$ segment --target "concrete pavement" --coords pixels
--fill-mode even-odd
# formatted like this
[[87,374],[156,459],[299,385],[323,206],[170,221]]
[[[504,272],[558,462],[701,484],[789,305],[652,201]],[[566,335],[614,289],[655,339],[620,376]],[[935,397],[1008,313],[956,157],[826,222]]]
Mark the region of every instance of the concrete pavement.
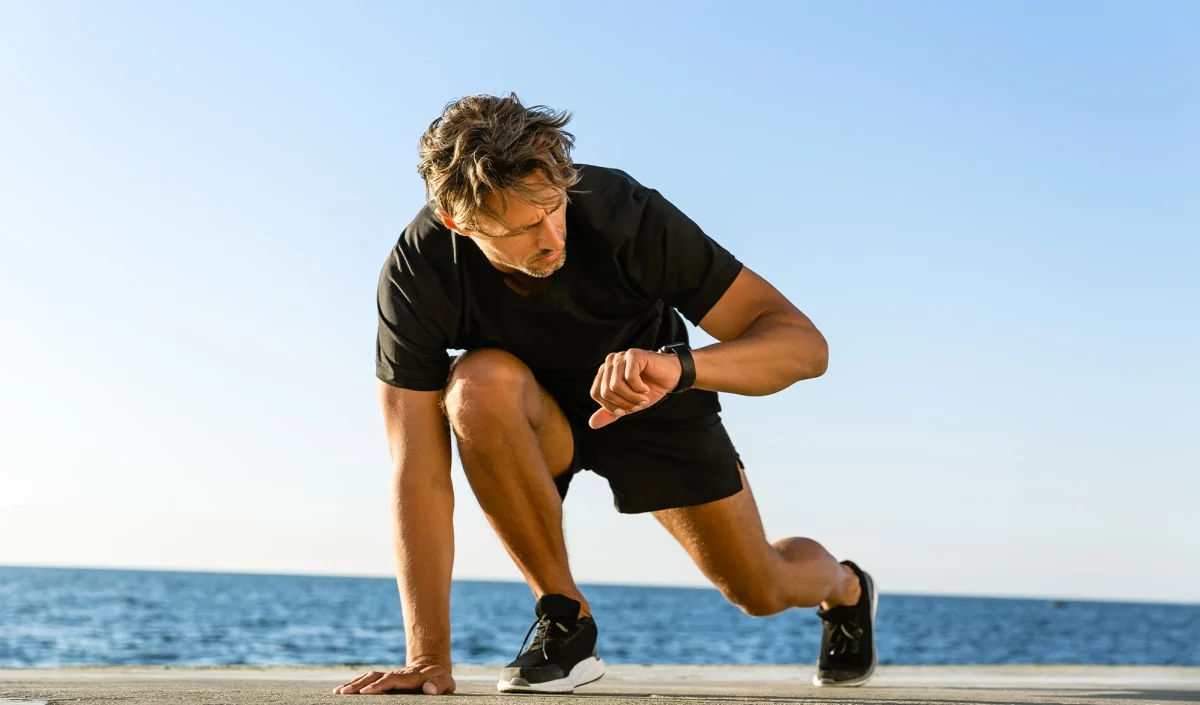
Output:
[[[961,703],[1070,703],[1074,705],[1121,705],[1125,703],[1200,703],[1200,668],[1067,666],[927,667],[881,667],[869,687],[846,689],[815,688],[810,684],[811,666],[609,666],[605,678],[568,696],[499,695],[494,686],[499,667],[468,666],[455,669],[459,690],[454,702],[513,705],[514,699],[531,698],[544,705],[583,701],[593,705],[632,705],[640,700],[658,705],[768,702],[777,705],[808,702],[932,705],[957,705]],[[98,667],[53,669],[0,669],[0,705],[7,700],[134,705],[169,703],[196,705],[339,704],[380,697],[391,703],[430,702],[428,695],[337,696],[330,690],[367,667],[321,668],[293,667],[224,667],[204,668],[160,667]]]

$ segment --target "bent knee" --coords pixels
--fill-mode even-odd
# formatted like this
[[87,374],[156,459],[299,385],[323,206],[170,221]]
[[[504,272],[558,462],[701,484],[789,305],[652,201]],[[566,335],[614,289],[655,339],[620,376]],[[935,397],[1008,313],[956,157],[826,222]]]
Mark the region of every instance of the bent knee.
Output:
[[451,371],[443,397],[443,404],[446,415],[457,432],[462,433],[477,419],[503,414],[522,409],[530,388],[537,389],[531,370],[517,357],[500,349],[484,348],[466,353],[456,361]]
[[770,616],[781,612],[791,607],[784,596],[775,589],[768,587],[726,587],[721,590],[726,598],[749,616],[760,617]]

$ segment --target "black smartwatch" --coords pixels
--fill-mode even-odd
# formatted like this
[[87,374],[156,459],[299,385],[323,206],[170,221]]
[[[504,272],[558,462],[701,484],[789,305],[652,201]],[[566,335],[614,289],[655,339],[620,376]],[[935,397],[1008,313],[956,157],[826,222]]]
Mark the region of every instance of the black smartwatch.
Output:
[[675,354],[681,363],[681,374],[677,385],[669,394],[676,394],[690,389],[695,382],[696,370],[693,356],[689,346],[686,342],[679,342],[664,346],[658,352],[663,353]]

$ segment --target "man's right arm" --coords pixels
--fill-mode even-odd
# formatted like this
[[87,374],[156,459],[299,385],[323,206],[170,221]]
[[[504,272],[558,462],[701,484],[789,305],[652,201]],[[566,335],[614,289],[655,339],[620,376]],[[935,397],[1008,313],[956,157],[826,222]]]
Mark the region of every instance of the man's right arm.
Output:
[[449,432],[440,404],[440,392],[403,389],[379,382],[379,392],[389,449],[393,463],[392,488],[394,544],[398,581],[406,633],[407,667],[388,673],[370,672],[336,689],[340,693],[379,693],[394,689],[434,694],[454,692],[455,683],[451,675],[450,618],[449,607],[454,548],[453,525],[453,496]]

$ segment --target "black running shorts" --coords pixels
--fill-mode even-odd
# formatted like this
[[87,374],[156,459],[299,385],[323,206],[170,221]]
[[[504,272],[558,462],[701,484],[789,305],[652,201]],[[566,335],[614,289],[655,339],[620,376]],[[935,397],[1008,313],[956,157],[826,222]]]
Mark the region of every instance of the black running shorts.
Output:
[[633,514],[708,503],[734,495],[742,489],[738,455],[717,412],[688,418],[638,418],[639,412],[598,429],[590,429],[585,418],[568,413],[574,441],[574,457],[570,469],[554,479],[561,496],[565,499],[572,476],[581,470],[590,470],[607,479],[614,496],[614,504],[619,512]]
[[[534,374],[540,386],[557,404],[567,420],[573,436],[574,454],[570,467],[554,479],[560,496],[565,500],[571,479],[581,470],[590,470],[607,479],[614,496],[614,503],[618,512],[630,514],[697,505],[715,501],[734,495],[743,488],[739,466],[744,466],[721,421],[718,395],[711,391],[695,389],[664,397],[653,406],[620,419],[600,429],[591,429],[587,422],[599,405],[590,397],[591,375],[556,378]],[[459,354],[452,362],[452,368],[463,357]]]

